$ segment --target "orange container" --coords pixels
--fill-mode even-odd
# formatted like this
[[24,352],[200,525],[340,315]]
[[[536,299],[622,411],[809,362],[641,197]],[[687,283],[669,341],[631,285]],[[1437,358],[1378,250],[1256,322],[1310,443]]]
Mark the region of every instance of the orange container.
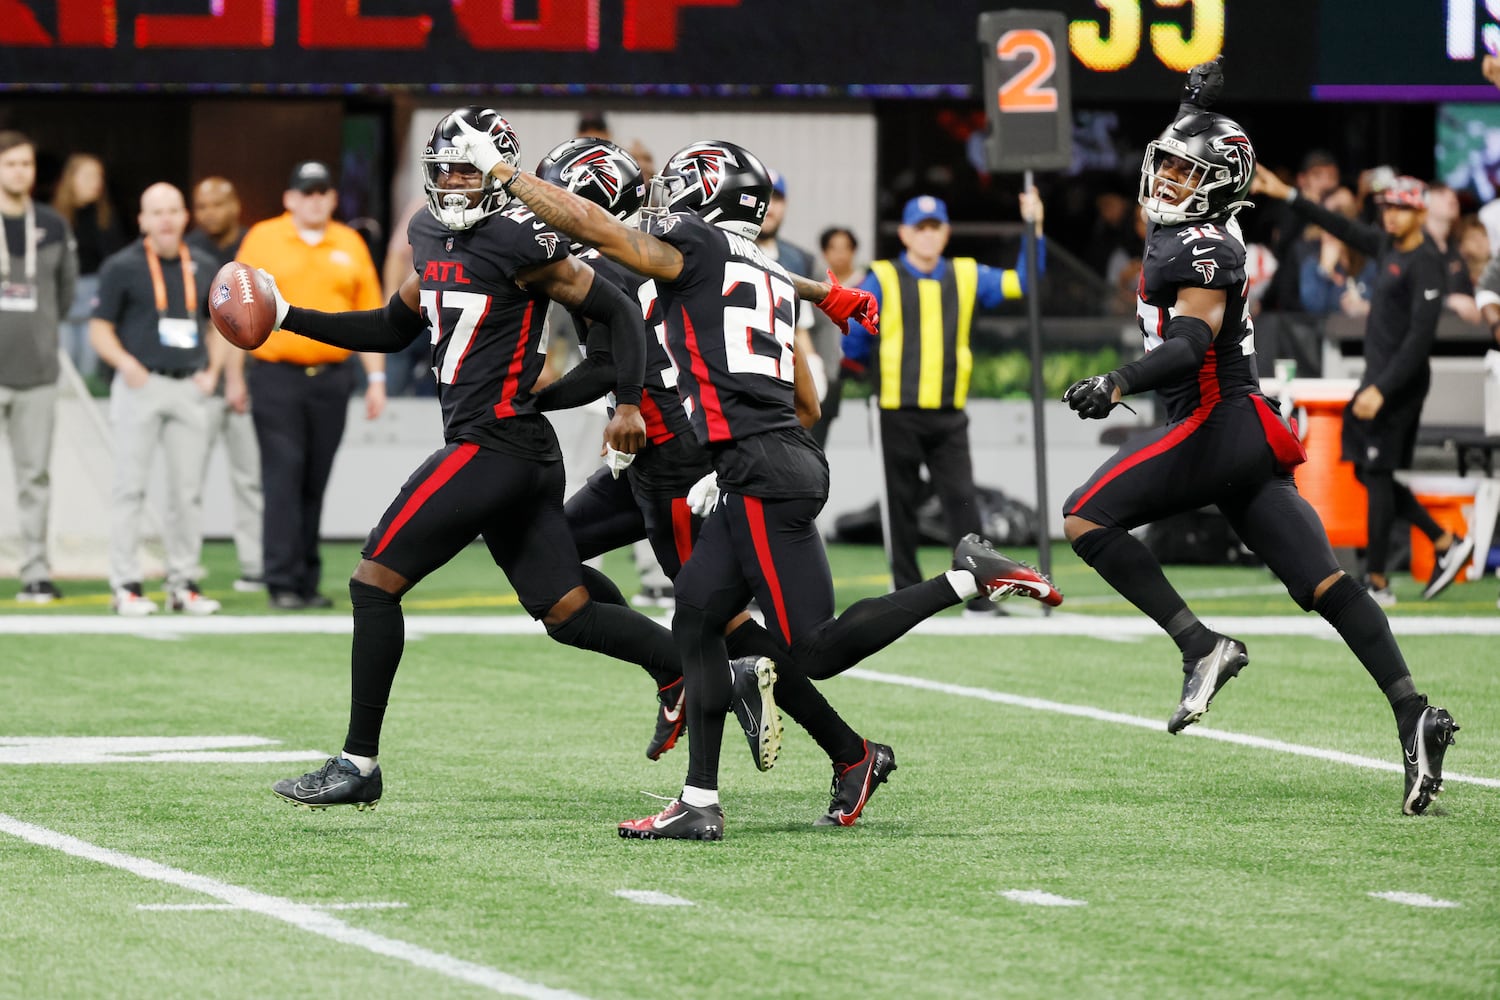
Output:
[[[1467,536],[1468,528],[1463,508],[1474,504],[1474,495],[1419,492],[1414,489],[1414,495],[1440,526],[1456,535]],[[1410,570],[1413,578],[1419,581],[1430,580],[1435,563],[1435,551],[1432,542],[1420,531],[1414,527],[1411,531],[1411,547]],[[1460,572],[1454,583],[1468,583],[1467,572]]]
[[1365,547],[1367,539],[1367,492],[1355,477],[1352,463],[1341,461],[1342,413],[1350,395],[1337,393],[1322,397],[1294,393],[1294,401],[1302,409],[1306,421],[1304,445],[1308,454],[1308,461],[1296,467],[1294,474],[1298,490],[1317,512],[1334,547]]

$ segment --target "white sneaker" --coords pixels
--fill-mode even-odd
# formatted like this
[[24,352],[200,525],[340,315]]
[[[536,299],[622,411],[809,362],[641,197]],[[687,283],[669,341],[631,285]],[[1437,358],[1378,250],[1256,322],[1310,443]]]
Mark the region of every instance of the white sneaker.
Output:
[[197,583],[189,582],[183,586],[169,589],[168,596],[169,608],[175,612],[184,612],[191,615],[202,616],[214,614],[221,609],[221,603],[214,599],[207,597],[197,590]]
[[158,613],[159,607],[155,602],[143,596],[140,583],[125,584],[115,589],[112,600],[112,609],[116,614],[126,617],[143,617]]
[[1397,605],[1397,599],[1389,586],[1377,588],[1367,582],[1366,587],[1367,591],[1378,606],[1386,609]]

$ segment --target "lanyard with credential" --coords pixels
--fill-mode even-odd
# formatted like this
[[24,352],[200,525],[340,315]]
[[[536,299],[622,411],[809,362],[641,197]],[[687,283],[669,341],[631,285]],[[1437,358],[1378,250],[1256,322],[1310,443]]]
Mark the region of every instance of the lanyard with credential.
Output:
[[[149,239],[143,241],[155,298],[155,302],[159,315],[165,316],[168,305],[163,273],[159,258]],[[183,274],[183,284],[186,308],[189,320],[195,317],[197,305],[195,278],[191,270],[190,252],[186,243],[179,243],[179,258]]]
[[[28,199],[26,206],[23,241],[24,245],[23,258],[24,262],[25,282],[29,285],[34,285],[37,271],[36,242],[36,219],[34,202]],[[11,260],[7,240],[0,233],[0,280],[10,281]]]

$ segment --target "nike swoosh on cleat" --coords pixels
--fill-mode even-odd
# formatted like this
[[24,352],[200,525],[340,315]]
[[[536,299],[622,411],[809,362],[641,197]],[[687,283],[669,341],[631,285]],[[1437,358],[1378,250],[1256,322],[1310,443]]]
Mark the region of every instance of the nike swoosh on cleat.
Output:
[[681,700],[673,709],[669,710],[663,707],[662,712],[663,718],[670,723],[675,723],[680,719],[683,712]]
[[749,726],[748,735],[753,737],[758,736],[760,731],[759,720],[756,713],[749,711],[748,703],[742,701],[741,704],[745,706],[746,711],[745,713],[746,717],[749,721]]
[[653,829],[663,829],[682,819],[687,815],[685,811],[681,811],[669,817],[659,815],[653,818],[652,825]]
[[350,783],[346,780],[336,785],[326,787],[322,789],[309,788],[300,784],[293,790],[300,796],[314,796],[320,793],[327,794],[331,794],[343,788]]
[[1044,597],[1051,593],[1051,588],[1045,584],[1023,579],[1002,578],[999,582],[1004,586],[1011,587],[1024,587],[1029,589],[1038,597]]

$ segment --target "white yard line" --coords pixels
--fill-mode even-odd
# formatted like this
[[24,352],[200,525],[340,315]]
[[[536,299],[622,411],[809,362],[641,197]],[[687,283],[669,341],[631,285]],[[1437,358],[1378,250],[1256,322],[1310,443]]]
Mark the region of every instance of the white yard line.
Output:
[[34,844],[126,871],[145,879],[174,885],[284,922],[308,932],[425,969],[505,995],[542,1000],[581,1000],[580,995],[530,982],[507,973],[351,926],[315,907],[222,882],[98,846],[0,813],[0,831]]
[[689,907],[697,905],[690,900],[653,890],[637,890],[621,889],[615,891],[614,895],[628,901],[644,905],[659,906],[682,906]]
[[1087,905],[1086,901],[1073,899],[1037,890],[1003,890],[1000,895],[1015,902],[1027,905],[1034,905],[1048,907],[1081,907]]
[[1458,908],[1461,904],[1455,902],[1432,897],[1426,894],[1394,891],[1370,892],[1371,897],[1399,904],[1422,908]]
[[[924,690],[1034,710],[1141,728],[1165,733],[1165,722],[1161,719],[1141,717],[1089,707],[912,677],[853,668],[840,676]],[[1368,769],[1401,773],[1404,769],[1400,763],[1276,740],[1206,728],[1200,724],[1183,731],[1185,735],[1335,762]],[[1464,775],[1445,770],[1443,776],[1445,782],[1467,783],[1492,788],[1500,788],[1500,779]]]
[[[223,903],[205,903],[201,904],[137,904],[136,909],[140,911],[161,912],[201,912],[244,911],[244,907],[235,904]],[[350,902],[346,903],[300,904],[312,909],[325,911],[346,910],[373,910],[407,908],[409,904],[402,902]]]

